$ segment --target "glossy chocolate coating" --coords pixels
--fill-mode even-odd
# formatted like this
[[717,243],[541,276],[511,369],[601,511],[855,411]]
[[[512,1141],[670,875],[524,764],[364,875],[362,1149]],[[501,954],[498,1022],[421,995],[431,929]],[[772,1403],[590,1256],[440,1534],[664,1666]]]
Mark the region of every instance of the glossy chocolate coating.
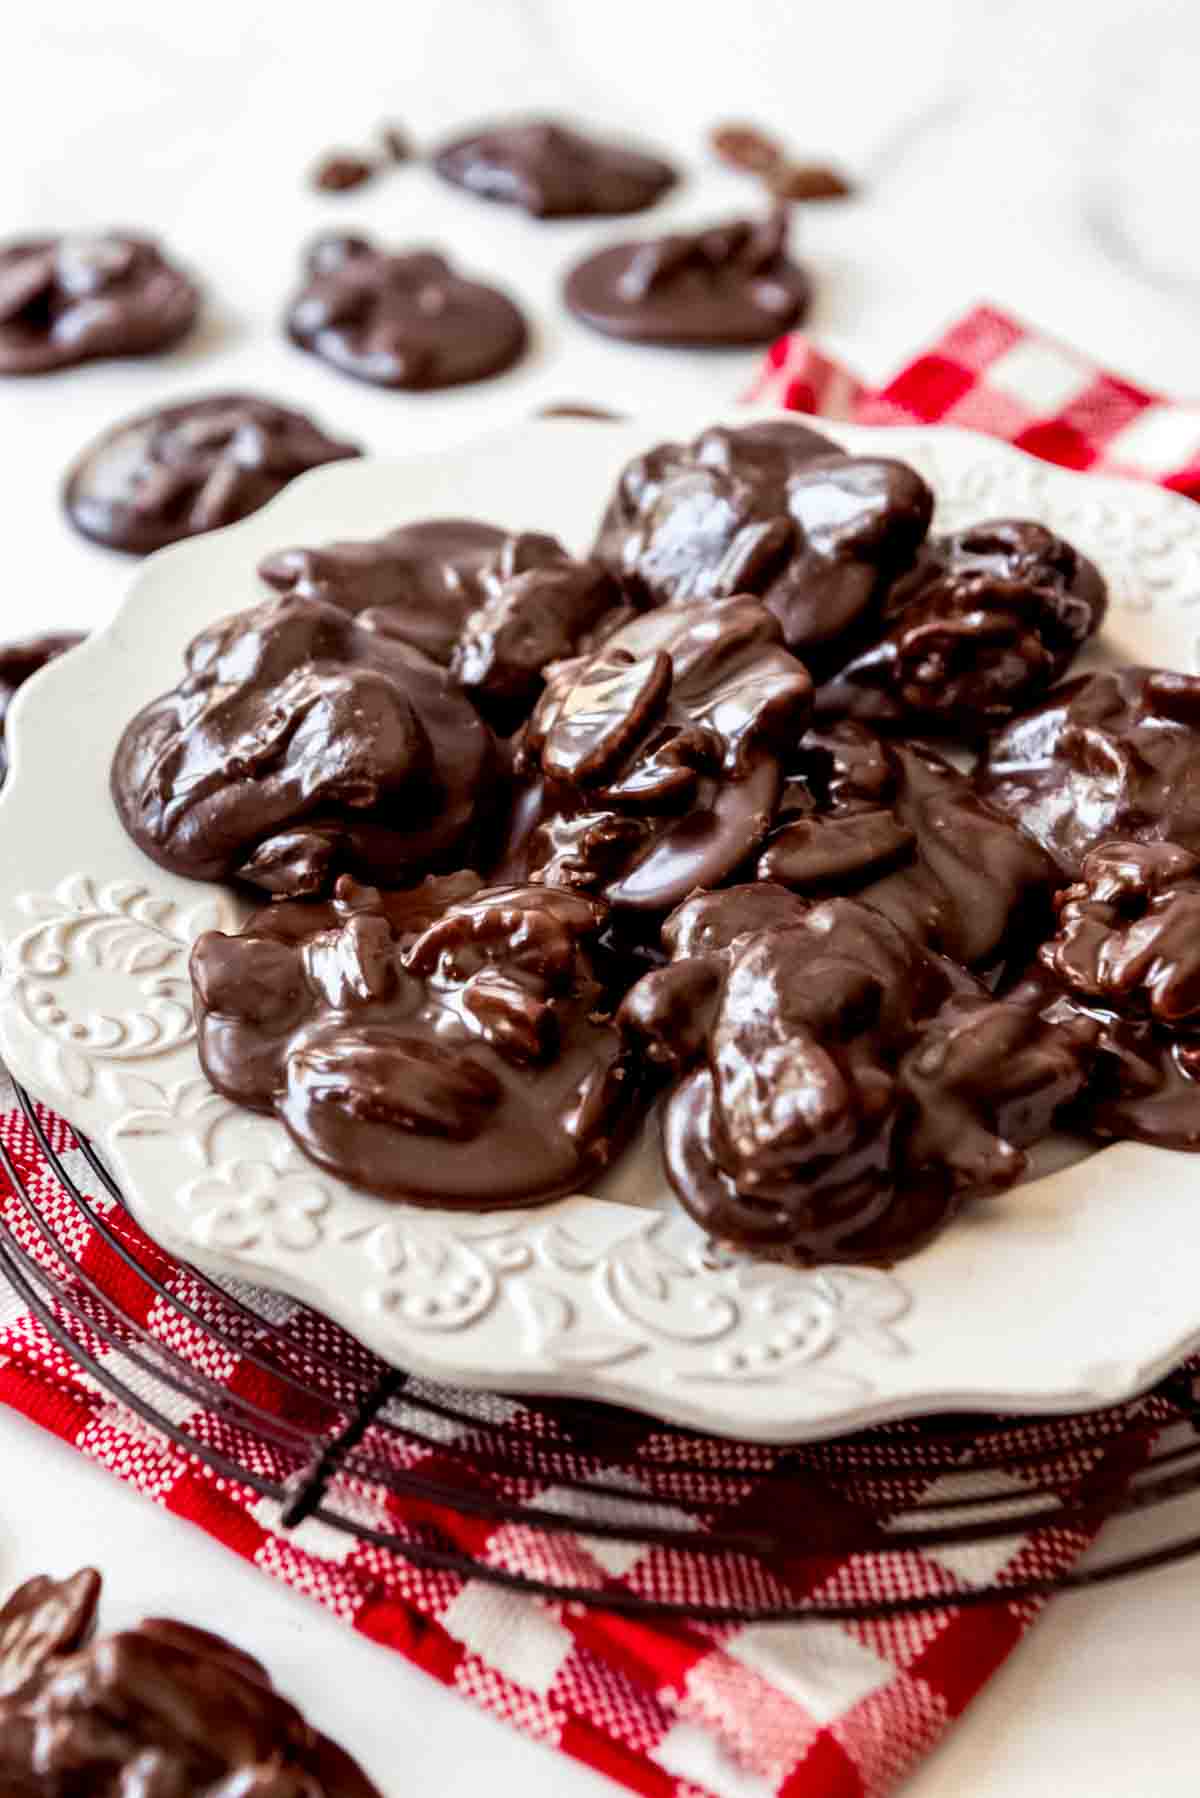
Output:
[[406,892],[384,894],[341,879],[331,904],[284,902],[257,913],[236,937],[213,932],[199,938],[191,955],[201,1061],[213,1086],[241,1104],[277,1113],[304,1153],[335,1175],[384,1196],[474,1209],[537,1202],[580,1189],[611,1157],[636,1113],[639,1091],[633,1059],[607,1018],[588,950],[604,923],[604,907],[581,895],[539,887],[482,888],[476,877],[459,873]]
[[305,283],[287,308],[286,329],[293,342],[354,378],[392,389],[434,389],[486,379],[511,367],[525,351],[528,335],[525,319],[514,303],[497,289],[455,274],[443,256],[427,249],[395,254],[375,248],[364,238],[331,234],[317,240],[305,259]]
[[1134,1139],[1173,1149],[1200,1150],[1200,859],[1172,843],[1109,840],[1084,856],[1080,880],[1058,895],[1058,933],[1039,950],[1038,966],[1022,989],[1040,995],[1046,1017],[1090,1019],[1100,1031],[1095,1073],[1075,1109],[1075,1123],[1102,1139]]
[[497,757],[493,734],[440,667],[406,644],[369,629],[342,608],[316,598],[284,595],[220,621],[193,640],[186,653],[186,672],[176,687],[143,709],[125,729],[113,759],[112,794],[124,826],[144,852],[174,872],[200,879],[240,879],[274,894],[319,894],[342,870],[403,882],[467,853],[474,825],[491,804]]
[[589,137],[546,118],[485,126],[444,144],[434,153],[433,166],[442,177],[484,199],[516,205],[539,218],[627,214],[650,206],[676,182],[675,170],[659,158]]
[[1046,1023],[1034,1002],[998,1001],[954,964],[930,953],[873,906],[841,897],[812,905],[780,888],[759,887],[698,895],[669,919],[663,933],[673,962],[644,976],[626,997],[617,1019],[633,1043],[677,1080],[664,1105],[663,1140],[667,1175],[685,1207],[703,1228],[738,1245],[775,1247],[805,1261],[892,1259],[921,1245],[966,1199],[1009,1187],[1027,1165],[1023,1149],[1049,1130],[1056,1114],[1081,1089],[1095,1031],[1087,1022]]
[[779,809],[779,821],[758,861],[759,876],[810,897],[852,893],[879,909],[908,934],[971,967],[988,968],[1036,943],[1049,925],[1053,866],[1036,844],[979,798],[969,778],[956,770],[927,744],[887,742],[866,727],[846,721],[807,733],[793,761],[799,772],[790,780]]
[[191,280],[165,258],[158,244],[145,237],[114,233],[17,240],[0,246],[0,375],[37,374],[99,358],[145,355],[167,349],[190,331],[199,310],[201,293]]
[[260,563],[259,575],[278,592],[324,600],[354,614],[365,627],[408,643],[451,670],[456,680],[502,728],[511,729],[541,692],[543,668],[552,661],[574,654],[598,622],[623,601],[619,585],[598,562],[574,560],[554,537],[533,533],[509,533],[474,520],[438,519],[403,526],[378,539],[277,552]]
[[112,1635],[92,1637],[101,1579],[89,1569],[67,1579],[35,1578],[16,1590],[0,1610],[0,1789],[6,1798],[234,1798],[380,1798],[376,1788],[348,1754],[317,1731],[275,1689],[263,1666],[216,1634],[170,1619],[152,1619]]
[[849,716],[879,725],[907,724],[920,729],[951,730],[973,737],[992,729],[1035,700],[1066,671],[1082,644],[1098,629],[1106,609],[1106,587],[1097,569],[1067,542],[1033,521],[1002,518],[927,542],[914,568],[888,592],[882,615],[883,635],[856,654],[816,696],[819,717]]
[[592,655],[557,666],[517,748],[517,771],[531,783],[520,794],[505,874],[598,893],[615,908],[651,915],[667,911],[695,887],[715,886],[730,878],[761,840],[771,822],[782,786],[781,759],[802,731],[810,708],[812,686],[802,665],[783,648],[775,619],[752,599],[732,599],[685,611],[660,608],[616,630]]
[[309,417],[255,395],[232,393],[206,396],[138,415],[111,428],[85,448],[65,478],[63,497],[67,516],[82,534],[108,546],[138,555],[234,522],[260,509],[298,475],[330,462],[360,455],[359,447],[328,437]]
[[714,347],[764,343],[801,322],[811,300],[811,278],[787,253],[787,214],[781,210],[759,220],[738,219],[692,233],[672,233],[657,239],[614,244],[591,255],[571,269],[564,290],[568,310],[591,328],[629,341],[676,347]]
[[1151,843],[1166,840],[1200,852],[1200,677],[1144,667],[1128,666],[1079,676],[1055,690],[1038,707],[1018,717],[991,739],[977,775],[979,789],[993,806],[1014,819],[1052,855],[1065,873],[1076,878],[1088,851],[1111,837]]
[[604,514],[593,553],[651,603],[688,604],[745,592],[757,596],[778,616],[789,647],[821,669],[874,611],[883,589],[910,565],[928,531],[934,496],[913,469],[889,459],[846,456],[833,442],[802,425],[780,419],[739,427],[711,427],[689,444],[662,443],[626,465]]
[[43,635],[0,646],[0,783],[7,773],[8,761],[5,739],[5,726],[10,705],[20,687],[46,664],[84,640],[82,632],[63,632]]

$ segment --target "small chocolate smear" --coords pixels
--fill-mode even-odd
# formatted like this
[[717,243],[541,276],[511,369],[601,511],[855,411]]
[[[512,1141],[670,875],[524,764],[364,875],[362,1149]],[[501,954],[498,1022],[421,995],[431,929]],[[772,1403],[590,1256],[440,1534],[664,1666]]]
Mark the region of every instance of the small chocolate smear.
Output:
[[573,559],[555,538],[536,533],[509,533],[474,520],[423,520],[373,540],[277,552],[260,564],[259,575],[279,592],[322,599],[354,614],[365,627],[408,643],[447,667],[495,725],[507,734],[525,717],[540,692],[545,665],[578,652],[604,619],[622,608],[623,590],[607,570],[595,561]]
[[1137,666],[1082,675],[1052,691],[1040,705],[1019,716],[991,739],[977,775],[980,792],[1045,847],[1068,877],[1078,878],[1087,852],[1111,837],[1146,843],[1169,841],[1191,852],[1200,852],[1200,677]]
[[48,663],[83,641],[83,632],[63,632],[44,635],[0,646],[0,783],[5,778],[8,768],[5,729],[9,709],[16,692],[31,676]]
[[538,218],[628,214],[645,209],[656,202],[676,181],[675,171],[663,160],[632,149],[591,138],[549,119],[487,126],[443,145],[433,156],[434,167],[443,178],[485,199],[516,205]]
[[356,189],[366,184],[376,172],[376,165],[366,158],[351,151],[332,151],[322,157],[312,171],[311,185],[318,190],[328,192],[341,192]]
[[635,1061],[608,1019],[589,951],[605,923],[604,907],[590,898],[545,887],[482,887],[475,877],[458,873],[405,892],[382,893],[339,880],[332,903],[282,902],[256,914],[237,936],[208,932],[194,945],[192,965],[202,1064],[214,1087],[240,1104],[277,1114],[305,1154],[339,1177],[387,1197],[476,1209],[539,1202],[583,1188],[620,1147],[641,1106]]
[[1106,611],[1106,586],[1097,569],[1068,542],[1033,521],[1002,518],[928,541],[914,566],[888,591],[881,616],[882,636],[861,650],[818,692],[817,709],[820,717],[850,716],[879,725],[954,731],[971,739],[980,737],[1035,700],[1066,671],[1083,643],[1098,630]]
[[375,248],[360,236],[330,235],[317,240],[306,257],[305,282],[288,307],[285,327],[293,342],[352,377],[387,388],[422,390],[483,380],[511,368],[527,348],[528,330],[524,317],[514,303],[498,290],[455,273],[444,257],[428,249],[394,253]]
[[111,790],[122,823],[143,852],[174,872],[198,879],[239,879],[275,895],[325,892],[342,870],[401,883],[470,853],[474,832],[491,805],[499,764],[493,735],[442,669],[408,644],[371,629],[343,608],[315,597],[286,594],[216,623],[191,642],[179,685],[140,711],[121,736],[112,765]]
[[0,376],[37,374],[95,359],[153,354],[170,348],[191,330],[201,305],[200,289],[166,258],[160,246],[150,238],[114,233],[19,240],[0,245]]
[[779,617],[788,646],[816,669],[845,660],[846,647],[874,616],[883,591],[913,563],[928,530],[934,497],[923,479],[903,463],[881,458],[847,456],[833,442],[803,425],[780,419],[734,428],[714,426],[689,443],[661,443],[626,465],[603,515],[593,553],[648,603],[679,605],[751,593]]
[[768,342],[800,322],[808,310],[812,284],[806,271],[788,257],[786,212],[781,209],[759,220],[740,218],[691,233],[676,233],[658,239],[615,244],[592,255],[572,268],[565,285],[566,305],[581,321],[599,331],[629,341],[678,347],[720,347]]
[[837,171],[829,166],[816,164],[783,163],[769,172],[768,181],[770,192],[779,200],[789,202],[811,202],[848,198],[855,191],[851,183]]
[[331,438],[308,416],[254,395],[233,393],[205,396],[137,415],[112,427],[83,450],[65,478],[63,498],[68,517],[81,533],[108,547],[143,555],[163,546],[235,522],[261,508],[297,476],[313,468],[361,454],[358,446]]
[[994,999],[964,971],[928,951],[871,905],[839,897],[813,905],[778,888],[734,888],[688,901],[663,929],[673,961],[643,977],[626,996],[617,1020],[633,1045],[677,1079],[663,1106],[665,1170],[683,1205],[704,1229],[739,1246],[780,1248],[800,1260],[889,1260],[913,1251],[945,1224],[965,1199],[1009,1188],[1025,1169],[1024,1148],[1044,1134],[1084,1085],[1096,1028],[1078,1020],[1050,1024],[1033,1003]]
[[546,418],[573,418],[583,420],[606,421],[621,421],[627,416],[605,407],[583,402],[559,402],[541,406],[535,416]]
[[710,135],[710,144],[717,157],[727,165],[740,171],[760,175],[770,174],[778,168],[783,159],[783,152],[778,142],[754,126],[740,123],[732,123],[714,128]]
[[379,127],[378,140],[384,153],[392,163],[400,163],[410,160],[415,155],[412,139],[404,128],[393,122]]
[[175,1620],[152,1619],[112,1635],[92,1636],[101,1587],[99,1575],[86,1569],[68,1580],[32,1579],[14,1593],[0,1611],[0,1790],[9,1798],[175,1798],[258,1793],[276,1798],[381,1798],[371,1781],[344,1750],[312,1728],[297,1709],[276,1692],[264,1667],[221,1637]]
[[729,878],[762,839],[771,824],[782,786],[781,758],[802,730],[809,711],[812,686],[802,665],[783,648],[775,619],[752,599],[730,599],[691,611],[657,610],[618,629],[592,655],[556,666],[517,748],[517,771],[533,783],[520,794],[505,863],[506,875],[597,893],[616,909],[652,915],[666,911],[696,887],[714,886]]

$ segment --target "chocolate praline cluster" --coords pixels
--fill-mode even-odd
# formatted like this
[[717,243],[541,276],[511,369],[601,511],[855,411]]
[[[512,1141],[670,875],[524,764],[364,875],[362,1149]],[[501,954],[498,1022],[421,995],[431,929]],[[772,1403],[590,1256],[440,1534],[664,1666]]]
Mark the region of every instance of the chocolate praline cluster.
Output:
[[379,1798],[378,1790],[348,1753],[314,1728],[274,1687],[265,1667],[219,1635],[173,1619],[153,1618],[111,1634],[94,1635],[101,1585],[99,1574],[87,1568],[68,1579],[33,1578],[0,1605],[0,1790],[9,1798],[233,1798],[233,1793],[274,1798]]
[[1104,619],[1105,581],[1078,548],[1031,519],[1000,518],[932,537],[933,493],[904,462],[852,453],[798,423],[770,419],[653,447],[622,470],[586,557],[547,536],[455,517],[411,522],[373,539],[278,551],[259,568],[271,598],[197,638],[183,679],[129,725],[114,762],[113,795],[134,839],[174,872],[231,880],[274,899],[236,935],[202,937],[192,959],[201,1059],[212,1085],[239,1103],[274,1115],[319,1166],[383,1197],[474,1208],[537,1202],[579,1190],[608,1165],[657,1102],[665,1175],[683,1207],[714,1237],[798,1260],[889,1261],[925,1243],[969,1200],[1008,1190],[1051,1130],[1200,1148],[1200,679],[1135,667],[1062,678]]

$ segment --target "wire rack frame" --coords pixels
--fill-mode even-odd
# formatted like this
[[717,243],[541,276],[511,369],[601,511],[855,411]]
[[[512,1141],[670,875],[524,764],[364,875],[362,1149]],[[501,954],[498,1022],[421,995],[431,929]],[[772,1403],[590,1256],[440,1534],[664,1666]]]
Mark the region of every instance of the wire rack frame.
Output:
[[[1200,1490],[1200,1400],[1195,1369],[1183,1367],[1135,1402],[1066,1419],[948,1416],[870,1430],[833,1442],[777,1449],[704,1436],[597,1403],[521,1400],[433,1385],[386,1366],[342,1330],[299,1305],[171,1263],[132,1223],[115,1182],[90,1142],[75,1139],[89,1174],[81,1185],[30,1096],[17,1086],[18,1104],[58,1188],[53,1205],[0,1144],[11,1197],[0,1217],[0,1270],[57,1343],[96,1384],[213,1472],[277,1503],[284,1531],[312,1518],[415,1566],[634,1616],[728,1622],[882,1618],[945,1606],[945,1581],[913,1579],[927,1556],[1040,1534],[1069,1535],[1080,1552],[1107,1520],[1158,1509],[1165,1525],[1150,1548],[1091,1552],[1084,1563],[1046,1574],[1033,1554],[1011,1570],[959,1586],[955,1604],[1012,1603],[1145,1571],[1200,1551],[1200,1508],[1166,1526],[1170,1502]],[[655,1575],[635,1586],[603,1576],[603,1564],[576,1551],[579,1534],[645,1555]],[[71,1252],[70,1225],[84,1223],[105,1248],[108,1278],[88,1271]],[[483,1527],[520,1531],[529,1551],[502,1566],[482,1553]],[[830,1592],[820,1573],[850,1557],[860,1577]],[[217,1357],[240,1371],[234,1383],[207,1371]]]

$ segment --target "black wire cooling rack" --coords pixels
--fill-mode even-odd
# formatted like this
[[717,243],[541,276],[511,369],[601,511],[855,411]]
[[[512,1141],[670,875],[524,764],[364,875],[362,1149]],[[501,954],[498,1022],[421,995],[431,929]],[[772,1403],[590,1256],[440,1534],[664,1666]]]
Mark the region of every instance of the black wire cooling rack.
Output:
[[[879,1428],[829,1442],[780,1450],[677,1429],[598,1403],[520,1400],[435,1385],[389,1368],[328,1320],[276,1296],[172,1264],[135,1226],[106,1167],[88,1142],[57,1148],[40,1108],[18,1087],[17,1098],[50,1177],[28,1178],[0,1144],[11,1193],[0,1212],[0,1270],[73,1361],[98,1385],[214,1472],[277,1502],[282,1530],[312,1518],[421,1568],[445,1570],[535,1595],[636,1615],[726,1621],[881,1617],[957,1603],[1012,1602],[1104,1581],[1179,1559],[1200,1549],[1200,1509],[1170,1503],[1200,1489],[1200,1369],[1185,1366],[1134,1403],[1064,1419],[951,1416]],[[1151,1546],[1088,1546],[1107,1520],[1157,1510]],[[499,1559],[486,1548],[502,1528],[524,1551]],[[85,1223],[102,1252],[81,1262],[75,1250]],[[637,1580],[614,1577],[636,1562]]]

